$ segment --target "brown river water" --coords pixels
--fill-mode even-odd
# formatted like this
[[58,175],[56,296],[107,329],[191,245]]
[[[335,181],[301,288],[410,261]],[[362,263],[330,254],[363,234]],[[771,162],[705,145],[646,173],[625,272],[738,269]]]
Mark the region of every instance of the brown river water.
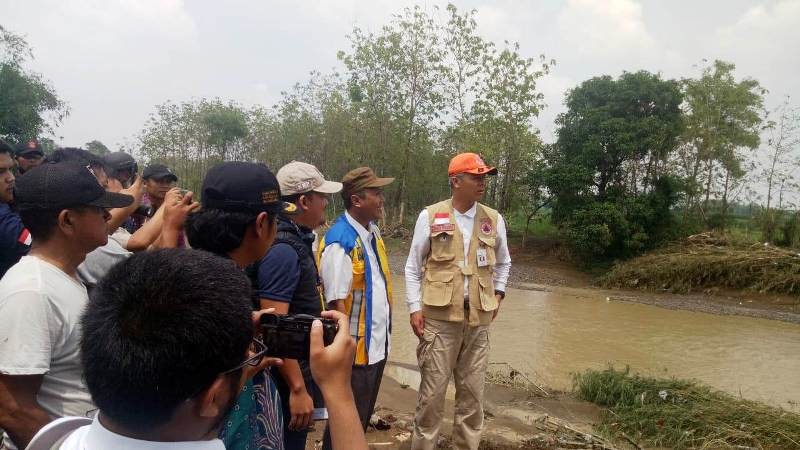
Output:
[[[800,412],[800,325],[763,319],[664,309],[647,305],[608,301],[603,293],[589,289],[566,289],[553,288],[552,292],[509,289],[500,314],[491,327],[491,362],[509,364],[538,384],[561,390],[571,389],[571,374],[590,368],[604,368],[611,364],[618,368],[629,366],[634,371],[649,376],[691,378],[735,395]],[[410,330],[402,276],[394,276],[395,300],[391,361],[416,365],[415,350],[417,339]],[[491,365],[489,370],[505,368],[501,365]]]

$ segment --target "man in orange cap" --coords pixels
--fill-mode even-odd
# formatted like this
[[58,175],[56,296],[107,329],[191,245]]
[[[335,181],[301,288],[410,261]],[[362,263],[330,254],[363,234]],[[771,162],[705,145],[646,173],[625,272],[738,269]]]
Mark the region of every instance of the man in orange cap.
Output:
[[511,265],[504,220],[497,211],[478,202],[485,192],[487,175],[496,175],[497,170],[489,166],[476,153],[461,153],[450,161],[448,172],[452,198],[427,207],[419,214],[405,270],[407,301],[412,329],[419,338],[417,353],[422,374],[412,440],[412,449],[435,449],[442,421],[446,388],[452,373],[455,382],[456,400],[453,428],[453,445],[459,449],[478,449],[483,425],[483,394],[489,347],[489,325],[496,316],[503,297]]

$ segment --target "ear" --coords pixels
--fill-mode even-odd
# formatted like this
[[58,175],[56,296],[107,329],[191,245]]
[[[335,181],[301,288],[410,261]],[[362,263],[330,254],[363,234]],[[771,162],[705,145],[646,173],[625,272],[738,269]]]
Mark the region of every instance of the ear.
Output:
[[198,415],[205,418],[217,418],[228,412],[227,409],[231,403],[231,397],[238,393],[232,392],[231,387],[233,384],[229,378],[231,376],[221,375],[215,378],[211,385],[197,396],[197,403]]
[[362,198],[359,196],[355,194],[352,194],[350,197],[351,205],[355,206],[356,207],[360,207],[361,205]]
[[308,203],[309,204],[310,202],[310,198],[306,195],[304,194],[297,198],[297,206],[302,209],[305,210],[309,209]]
[[76,215],[75,211],[67,209],[63,209],[59,214],[57,220],[58,226],[65,234],[70,235],[74,232],[75,228],[76,219]]
[[255,222],[255,230],[258,238],[264,238],[264,236],[268,236],[273,237],[277,232],[277,225],[275,221],[271,220],[269,215],[265,212],[262,212],[257,215]]

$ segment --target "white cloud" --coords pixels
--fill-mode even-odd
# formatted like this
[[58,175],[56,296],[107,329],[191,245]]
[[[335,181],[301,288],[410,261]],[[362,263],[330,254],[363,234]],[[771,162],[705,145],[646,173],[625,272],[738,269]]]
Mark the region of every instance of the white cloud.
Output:
[[618,59],[645,52],[653,51],[656,42],[646,28],[640,4],[632,0],[568,0],[566,7],[562,10],[557,19],[561,36],[576,50],[582,54],[596,58],[611,58]]

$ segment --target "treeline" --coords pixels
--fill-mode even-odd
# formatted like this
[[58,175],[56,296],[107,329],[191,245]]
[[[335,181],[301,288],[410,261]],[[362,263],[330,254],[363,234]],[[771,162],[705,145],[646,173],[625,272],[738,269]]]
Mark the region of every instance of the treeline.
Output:
[[397,225],[411,219],[418,209],[447,194],[446,162],[455,153],[469,149],[481,153],[488,161],[500,167],[500,176],[491,184],[487,201],[506,211],[524,201],[522,182],[543,147],[533,122],[543,105],[541,93],[536,90],[536,81],[548,72],[553,63],[542,57],[535,59],[523,57],[517,44],[496,45],[479,37],[473,11],[461,13],[451,4],[444,12],[447,19],[442,23],[417,7],[393,16],[389,23],[374,33],[355,28],[349,36],[351,48],[338,54],[344,71],[327,74],[312,73],[310,79],[293,87],[272,107],[247,107],[230,102],[203,99],[182,103],[168,102],[158,106],[139,137],[134,151],[173,166],[192,188],[208,166],[223,159],[252,159],[277,167],[295,158],[310,162],[332,177],[340,176],[353,167],[370,165],[382,175],[397,177],[387,196],[389,222]]
[[[451,4],[444,11],[407,8],[374,33],[356,27],[349,35],[349,49],[339,52],[340,68],[330,73],[311,72],[309,79],[284,92],[274,106],[248,106],[215,98],[161,103],[126,150],[145,160],[167,163],[180,175],[182,187],[197,189],[207,168],[222,160],[256,160],[276,168],[296,158],[317,165],[328,177],[339,177],[355,166],[368,165],[398,180],[387,193],[388,226],[408,225],[420,208],[448,194],[446,167],[450,156],[461,151],[477,151],[501,172],[489,185],[486,201],[525,225],[544,214],[557,226],[575,255],[586,261],[630,257],[669,240],[705,229],[729,227],[735,204],[760,198],[759,225],[766,240],[796,244],[789,235],[800,229],[798,217],[783,196],[796,189],[799,134],[797,109],[788,101],[769,113],[764,107],[765,90],[755,79],[736,77],[734,64],[722,61],[704,62],[693,78],[673,80],[644,71],[594,77],[569,90],[565,97],[566,111],[557,117],[555,142],[543,143],[534,124],[544,102],[536,83],[556,64],[543,56],[529,59],[516,43],[493,43],[480,36],[474,11],[461,12]],[[0,134],[11,135],[1,122]]]

